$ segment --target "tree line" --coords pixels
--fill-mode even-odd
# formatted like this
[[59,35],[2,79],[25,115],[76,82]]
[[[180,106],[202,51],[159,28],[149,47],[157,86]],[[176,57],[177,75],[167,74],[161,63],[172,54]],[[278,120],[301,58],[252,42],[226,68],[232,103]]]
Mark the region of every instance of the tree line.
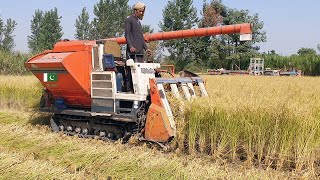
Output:
[[[247,10],[235,9],[228,7],[222,3],[222,0],[212,0],[209,2],[204,1],[202,8],[200,11],[201,17],[198,17],[198,11],[194,6],[192,0],[172,0],[167,3],[162,12],[162,19],[159,23],[160,31],[170,31],[225,25],[244,23],[251,23],[253,28],[253,40],[248,42],[241,42],[238,35],[221,35],[206,37],[201,37],[154,42],[151,45],[152,49],[157,52],[157,55],[153,56],[154,60],[169,63],[175,64],[178,69],[187,69],[198,71],[208,68],[243,69],[247,69],[251,57],[261,57],[265,58],[266,65],[273,68],[286,68],[294,66],[306,71],[308,75],[319,75],[320,73],[315,69],[311,71],[310,64],[317,66],[318,61],[320,65],[320,59],[315,50],[307,48],[302,48],[294,55],[288,57],[277,55],[274,50],[267,53],[259,53],[259,48],[258,43],[266,42],[266,33],[263,29],[264,24],[259,18],[258,13],[252,14]],[[124,35],[124,19],[133,12],[128,4],[128,0],[101,0],[94,4],[93,13],[94,17],[90,22],[89,12],[84,7],[75,21],[76,31],[74,35],[74,39],[85,40],[100,39],[110,37],[118,37]],[[61,18],[56,7],[48,11],[36,10],[32,18],[30,27],[31,33],[28,37],[28,47],[31,54],[35,54],[47,49],[52,49],[54,44],[62,39],[63,34],[60,22]],[[8,19],[5,25],[0,18],[0,50],[12,52],[14,47],[13,33],[17,24],[13,19]],[[143,25],[144,32],[154,32],[150,25]],[[318,48],[320,51],[320,44]]]
[[[290,70],[288,71],[297,70],[301,70],[304,75],[313,76],[319,76],[320,74],[320,55],[317,55],[316,51],[315,49],[309,48],[300,48],[296,54],[289,56],[282,56],[276,53],[274,50],[270,52],[261,54],[260,56],[265,59],[265,67],[269,67],[273,69],[278,69],[280,68],[284,70]],[[317,45],[317,50],[320,51],[320,45]]]

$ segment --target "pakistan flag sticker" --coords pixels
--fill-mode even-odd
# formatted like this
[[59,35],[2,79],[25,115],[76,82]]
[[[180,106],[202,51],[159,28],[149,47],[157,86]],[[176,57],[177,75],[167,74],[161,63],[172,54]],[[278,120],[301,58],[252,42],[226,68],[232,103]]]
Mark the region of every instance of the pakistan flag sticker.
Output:
[[58,80],[57,75],[57,73],[44,73],[43,81],[46,82],[56,82]]

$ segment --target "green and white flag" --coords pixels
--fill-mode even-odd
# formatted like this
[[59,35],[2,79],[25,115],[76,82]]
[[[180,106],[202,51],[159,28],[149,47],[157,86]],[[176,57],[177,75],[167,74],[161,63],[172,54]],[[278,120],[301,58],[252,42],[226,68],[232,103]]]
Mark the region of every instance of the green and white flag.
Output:
[[57,77],[57,73],[44,73],[43,81],[46,82],[54,82],[58,80]]

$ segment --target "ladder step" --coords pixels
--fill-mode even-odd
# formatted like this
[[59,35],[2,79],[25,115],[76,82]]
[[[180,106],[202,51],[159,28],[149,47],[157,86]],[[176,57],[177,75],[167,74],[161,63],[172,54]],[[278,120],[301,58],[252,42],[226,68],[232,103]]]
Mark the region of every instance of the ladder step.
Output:
[[119,111],[131,112],[132,110],[132,108],[117,108],[118,112]]

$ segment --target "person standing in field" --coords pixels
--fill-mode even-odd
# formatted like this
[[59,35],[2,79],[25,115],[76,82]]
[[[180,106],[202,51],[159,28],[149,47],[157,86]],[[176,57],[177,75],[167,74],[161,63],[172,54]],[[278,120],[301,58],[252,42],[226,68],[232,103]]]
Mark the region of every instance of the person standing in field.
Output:
[[143,34],[142,27],[140,21],[141,20],[143,19],[146,6],[145,4],[141,2],[137,2],[133,7],[133,14],[127,17],[125,21],[125,36],[127,44],[127,56],[128,60],[130,58],[135,60],[135,62],[144,62],[143,59],[144,50],[147,50],[146,51],[149,56],[151,52],[148,48],[144,39]]

